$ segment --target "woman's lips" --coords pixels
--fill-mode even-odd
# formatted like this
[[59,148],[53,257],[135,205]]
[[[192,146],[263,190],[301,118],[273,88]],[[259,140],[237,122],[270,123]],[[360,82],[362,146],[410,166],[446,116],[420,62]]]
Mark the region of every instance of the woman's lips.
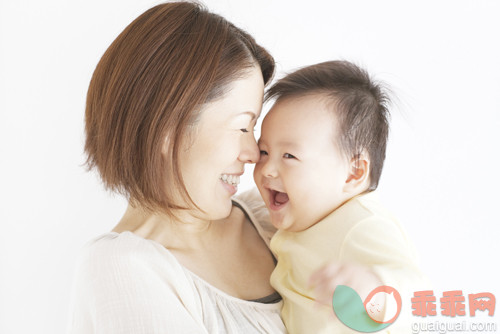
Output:
[[236,193],[238,188],[238,184],[240,183],[240,177],[243,173],[244,172],[234,173],[236,174],[223,173],[219,178],[219,180],[222,184],[225,189],[229,192],[230,196],[232,196]]
[[232,197],[237,191],[237,185],[231,185],[222,181],[223,180],[219,180],[222,185],[230,194]]

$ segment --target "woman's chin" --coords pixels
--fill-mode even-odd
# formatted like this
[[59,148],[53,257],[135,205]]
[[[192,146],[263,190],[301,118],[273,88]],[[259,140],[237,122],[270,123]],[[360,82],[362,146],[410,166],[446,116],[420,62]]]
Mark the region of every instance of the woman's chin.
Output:
[[220,208],[217,213],[220,218],[218,219],[223,219],[228,217],[231,213],[233,208],[233,204],[231,198],[228,199],[223,202],[225,203],[220,203],[219,206]]

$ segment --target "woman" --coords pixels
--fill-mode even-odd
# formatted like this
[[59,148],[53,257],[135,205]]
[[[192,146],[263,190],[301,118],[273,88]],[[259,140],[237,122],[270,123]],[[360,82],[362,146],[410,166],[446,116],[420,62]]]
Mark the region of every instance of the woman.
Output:
[[275,262],[268,248],[269,226],[260,226],[252,208],[256,205],[265,210],[260,200],[232,200],[245,164],[257,162],[259,153],[252,130],[260,113],[264,86],[272,76],[275,67],[272,57],[247,34],[219,16],[208,12],[195,3],[178,2],[159,5],[143,13],[121,33],[104,54],[95,71],[88,90],[86,113],[86,150],[89,167],[97,169],[106,187],[125,195],[130,204],[122,219],[112,231],[89,242],[84,249],[76,274],[69,333],[275,333],[286,332],[280,317],[281,301],[268,282]]

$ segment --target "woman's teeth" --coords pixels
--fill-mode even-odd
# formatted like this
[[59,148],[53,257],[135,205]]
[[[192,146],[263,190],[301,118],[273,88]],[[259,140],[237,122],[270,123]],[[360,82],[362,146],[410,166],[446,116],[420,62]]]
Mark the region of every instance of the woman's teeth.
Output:
[[236,175],[234,175],[222,174],[220,178],[223,182],[234,186],[238,185],[240,182],[240,177]]

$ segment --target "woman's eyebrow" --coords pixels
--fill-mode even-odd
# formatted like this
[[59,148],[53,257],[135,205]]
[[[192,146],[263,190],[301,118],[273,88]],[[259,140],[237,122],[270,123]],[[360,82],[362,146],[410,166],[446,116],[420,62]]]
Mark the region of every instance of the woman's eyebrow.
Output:
[[253,112],[249,111],[244,111],[246,112],[242,112],[235,116],[245,115],[249,115],[250,116],[252,121],[256,119],[257,119],[258,116]]

